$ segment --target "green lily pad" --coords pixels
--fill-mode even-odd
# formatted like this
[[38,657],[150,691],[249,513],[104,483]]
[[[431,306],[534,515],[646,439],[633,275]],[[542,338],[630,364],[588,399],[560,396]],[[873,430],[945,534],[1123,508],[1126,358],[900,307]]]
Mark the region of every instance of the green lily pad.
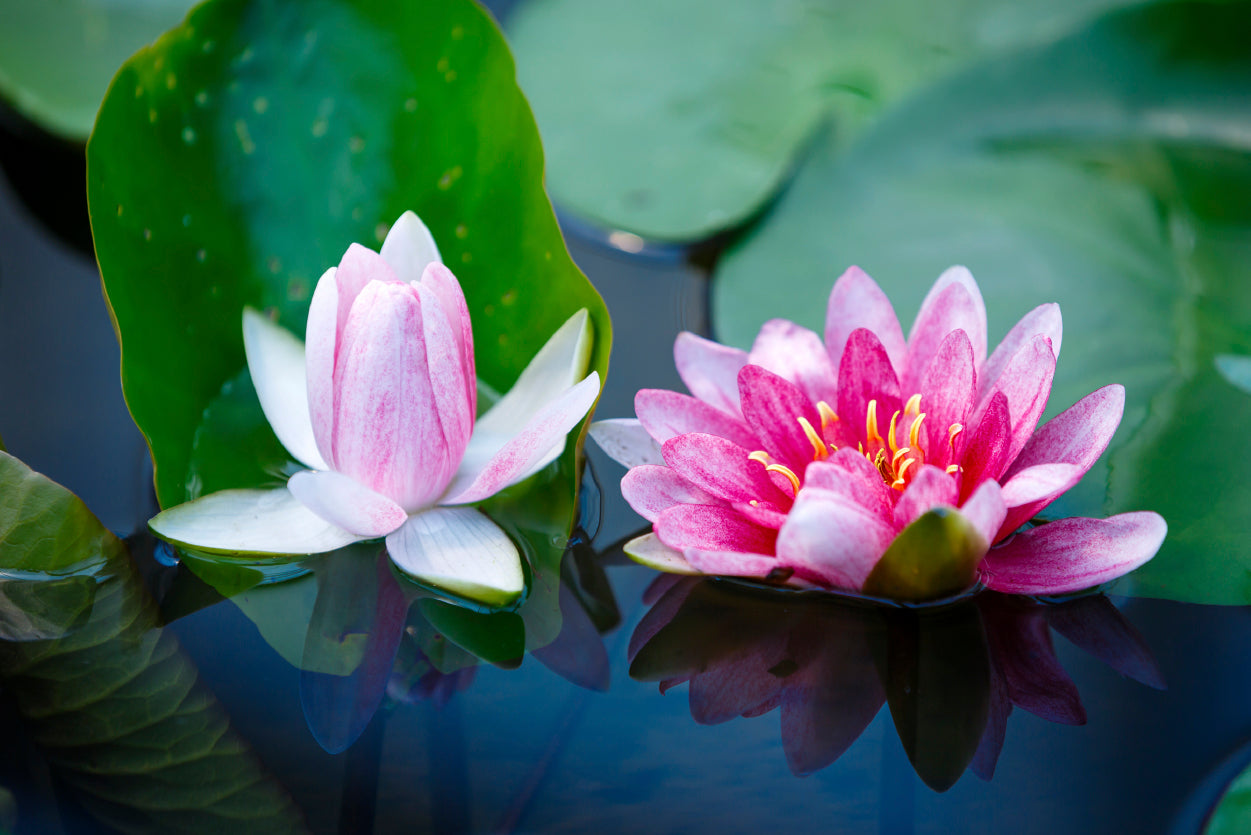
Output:
[[1058,301],[1065,315],[1065,340],[1049,407],[1052,415],[1101,385],[1117,382],[1127,387],[1126,413],[1109,455],[1048,513],[1103,516],[1126,510],[1156,509],[1170,523],[1170,536],[1160,553],[1123,591],[1204,603],[1251,603],[1251,554],[1234,522],[1251,512],[1251,491],[1223,443],[1251,422],[1251,399],[1217,372],[1216,356],[1250,354],[1251,157],[1239,138],[1251,131],[1251,61],[1235,34],[1251,26],[1251,8],[1233,5],[1177,3],[1120,12],[1063,41],[997,59],[916,98],[845,154],[831,142],[803,171],[765,224],[722,261],[714,284],[714,323],[723,341],[747,346],[764,319],[779,315],[820,330],[829,289],[841,268],[857,262],[882,284],[906,324],[940,270],[956,262],[970,267],[986,297],[992,344],[1020,316],[1040,302]]
[[896,600],[913,601],[932,600],[958,593],[974,585],[977,567],[988,546],[984,538],[960,512],[949,508],[935,508],[913,521],[893,541],[866,579],[863,589],[865,594]]
[[86,141],[112,76],[128,57],[182,19],[195,0],[51,0],[36,2],[21,0],[0,0],[0,17],[5,23],[0,29],[0,95],[9,100],[16,109],[51,132],[78,142]]
[[[378,0],[214,0],[195,9],[186,22],[128,61],[113,82],[88,147],[88,194],[98,261],[122,348],[122,384],[131,412],[153,451],[158,497],[163,508],[220,489],[271,485],[282,463],[261,411],[243,399],[247,386],[240,324],[244,305],[273,312],[284,326],[302,335],[312,286],[354,241],[377,248],[391,223],[407,208],[419,212],[464,288],[474,326],[478,373],[485,386],[504,392],[555,329],[579,308],[589,309],[595,335],[591,367],[605,376],[612,331],[603,301],[569,258],[543,187],[543,154],[530,111],[516,84],[510,51],[488,15],[470,0],[417,4]],[[545,510],[515,525],[487,505],[485,510],[508,529],[522,528],[554,572],[572,523],[581,433],[560,461],[498,505],[522,504],[526,490],[543,491]]]
[[740,223],[762,208],[789,175],[795,160],[820,124],[833,120],[841,140],[857,135],[887,104],[982,53],[1014,43],[1055,36],[1097,10],[1124,4],[1116,0],[1100,0],[931,3],[908,0],[784,0],[766,3],[742,0],[534,0],[521,4],[507,25],[517,53],[520,79],[534,107],[553,161],[547,184],[557,203],[604,226],[662,240],[695,240]]
[[1237,775],[1226,789],[1214,811],[1208,819],[1203,831],[1203,835],[1237,835],[1246,831],[1251,825],[1251,768],[1247,768]]

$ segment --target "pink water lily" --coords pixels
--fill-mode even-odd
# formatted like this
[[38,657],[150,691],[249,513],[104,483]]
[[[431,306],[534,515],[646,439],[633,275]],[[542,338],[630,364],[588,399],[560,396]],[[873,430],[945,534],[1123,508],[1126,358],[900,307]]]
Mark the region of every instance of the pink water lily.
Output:
[[392,227],[379,253],[355,244],[318,282],[308,314],[305,343],[254,309],[243,312],[243,336],[250,372],[264,413],[286,450],[309,469],[291,475],[285,486],[269,490],[225,490],[159,513],[149,524],[161,538],[202,550],[257,553],[320,553],[357,541],[385,536],[388,554],[401,569],[418,578],[486,602],[505,602],[519,595],[524,583],[518,550],[506,534],[481,511],[468,506],[536,473],[562,454],[568,432],[586,415],[599,393],[599,376],[593,371],[583,379],[591,346],[588,313],[581,309],[557,330],[524,370],[513,389],[479,418],[472,331],[466,302],[456,277],[442,264],[433,237],[416,215],[408,211]]
[[[907,340],[886,295],[868,275],[853,266],[836,283],[830,296],[824,337],[784,319],[767,322],[748,353],[684,333],[675,342],[676,368],[693,395],[642,389],[635,398],[637,419],[597,422],[590,431],[602,448],[630,469],[621,485],[631,506],[654,525],[654,532],[630,542],[626,551],[639,561],[667,571],[765,578],[847,590],[883,587],[883,572],[923,574],[928,569],[919,553],[931,547],[969,565],[969,580],[1009,593],[1054,594],[1087,588],[1121,576],[1154,556],[1167,530],[1159,515],[1145,511],[1101,519],[1067,519],[1017,531],[1081,478],[1105,450],[1123,415],[1124,391],[1118,384],[1101,388],[1038,428],[1048,398],[1061,342],[1060,308],[1046,303],[1026,314],[988,357],[986,314],[979,287],[964,267],[949,268],[928,293]],[[951,592],[949,576],[933,580],[934,591]]]

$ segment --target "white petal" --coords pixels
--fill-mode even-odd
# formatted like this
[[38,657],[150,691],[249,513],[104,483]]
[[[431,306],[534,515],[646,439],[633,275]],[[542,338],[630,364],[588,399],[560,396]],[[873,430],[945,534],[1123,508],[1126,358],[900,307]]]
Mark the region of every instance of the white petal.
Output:
[[419,281],[427,265],[432,262],[442,263],[438,248],[429,230],[414,212],[406,211],[391,228],[380,250],[380,254],[401,281],[406,282]]
[[307,467],[323,470],[328,468],[317,447],[309,410],[304,343],[293,334],[252,308],[245,308],[243,314],[243,336],[249,371],[263,411],[274,432],[287,451]]
[[602,450],[614,460],[628,468],[644,465],[664,465],[661,448],[642,426],[640,420],[633,418],[599,420],[589,426],[589,434]]
[[586,308],[578,311],[563,324],[531,360],[510,391],[506,394],[475,423],[474,435],[512,437],[541,410],[584,377],[592,346],[590,321]]
[[389,555],[400,569],[419,580],[460,595],[492,605],[502,605],[515,599],[525,587],[519,551],[503,530],[482,513],[472,508],[436,508],[410,517],[405,524],[386,539]]
[[268,490],[224,490],[177,506],[161,513],[149,521],[149,527],[162,539],[199,550],[229,553],[309,554],[326,552],[363,539],[322,519],[297,500],[286,487]]
[[653,532],[630,540],[622,549],[632,560],[643,565],[666,573],[690,575],[698,575],[703,573],[692,566],[681,552],[663,544]]

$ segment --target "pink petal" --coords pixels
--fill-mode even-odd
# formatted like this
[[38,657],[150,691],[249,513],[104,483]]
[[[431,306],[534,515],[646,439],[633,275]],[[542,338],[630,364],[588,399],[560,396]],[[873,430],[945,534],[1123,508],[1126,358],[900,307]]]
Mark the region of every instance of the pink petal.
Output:
[[837,395],[836,370],[821,339],[815,332],[784,319],[774,319],[765,323],[758,335],[748,356],[748,363],[763,367],[798,386],[814,404],[823,400],[831,404],[835,403]]
[[534,474],[536,466],[550,460],[550,451],[557,444],[563,445],[565,437],[590,410],[599,394],[600,384],[598,373],[593,371],[586,378],[543,408],[514,436],[494,451],[485,448],[471,456],[468,450],[441,504],[450,505],[465,504],[480,501]]
[[780,530],[787,518],[787,513],[777,506],[769,506],[758,503],[754,505],[748,502],[734,502],[730,506],[742,516],[758,525],[776,530]]
[[666,546],[684,551],[693,549],[747,553],[772,553],[777,532],[749,523],[729,508],[700,505],[677,505],[661,513],[655,525],[655,533]]
[[776,557],[766,554],[743,552],[736,550],[712,550],[700,548],[688,548],[685,552],[688,562],[695,568],[707,575],[764,578],[776,569],[781,567]]
[[1159,515],[1151,512],[1132,512],[1103,519],[1071,518],[1049,523],[1018,534],[1006,542],[990,550],[980,567],[984,583],[990,588],[1012,594],[1060,594],[1092,587],[1119,577],[1147,562],[1159,549],[1167,532],[1167,525]]
[[984,303],[977,284],[965,267],[955,266],[945,271],[934,284],[925,298],[909,335],[906,368],[902,376],[903,390],[918,391],[930,365],[946,335],[955,330],[964,330],[969,339],[973,350],[975,363],[979,365],[985,361],[987,349],[986,314]]
[[400,280],[380,254],[354,242],[345,253],[335,273],[335,285],[338,291],[336,328],[337,344],[342,344],[344,333],[352,307],[362,291],[372,282],[396,283]]
[[1007,397],[1001,392],[995,392],[992,397],[969,441],[961,462],[961,500],[966,499],[985,480],[998,478],[1007,465],[1011,431]]
[[1085,724],[1086,717],[1077,689],[1056,657],[1043,606],[1008,600],[995,605],[984,607],[982,612],[989,646],[995,666],[1002,676],[1009,697],[1014,704],[1048,721],[1074,725]]
[[1062,334],[1062,321],[1059,305],[1049,302],[1037,307],[1025,315],[1007,334],[979,371],[979,400],[983,400],[998,381],[1009,361],[1023,347],[1039,335],[1047,337],[1050,341],[1054,357],[1059,358]]
[[958,433],[953,441],[949,432],[954,424],[965,427],[976,403],[975,396],[977,387],[973,348],[966,331],[956,330],[949,333],[939,346],[934,360],[926,374],[919,390],[922,395],[921,408],[926,417],[923,427],[926,444],[924,448],[927,462],[943,469],[959,460],[967,436],[965,432]]
[[747,365],[739,373],[742,414],[767,453],[802,477],[803,471],[814,458],[816,451],[799,421],[801,417],[806,419],[816,432],[821,426],[820,417],[815,407],[796,385],[759,366]]
[[866,439],[866,420],[869,401],[875,400],[879,431],[885,433],[892,415],[901,408],[899,383],[886,350],[875,334],[865,329],[857,329],[848,338],[839,369],[839,389],[836,407],[840,422],[857,438]]
[[621,483],[622,495],[634,510],[648,521],[654,523],[661,512],[677,504],[701,504],[716,505],[723,504],[720,500],[684,479],[669,467],[647,465],[636,467],[625,474]]
[[1056,498],[1077,484],[1084,474],[1083,468],[1070,464],[1042,464],[1019,471],[1003,484],[1003,499],[1009,510],[995,540],[1003,539],[1033,517]]
[[1077,646],[1122,674],[1161,691],[1166,688],[1164,677],[1150,649],[1142,636],[1105,595],[1088,595],[1047,608],[1046,613],[1051,627]]
[[721,437],[698,433],[693,433],[669,439],[662,448],[666,464],[688,482],[727,502],[749,502],[754,500],[781,506],[789,504],[785,495],[774,486],[762,465],[748,458],[749,451]]
[[[834,369],[840,369],[847,342],[854,331],[863,328],[875,334],[882,345],[892,367],[896,372],[903,369],[906,356],[906,347],[898,319],[888,298],[876,283],[858,267],[852,266],[840,277],[832,289],[828,304],[824,340]],[[840,389],[842,384],[840,375],[839,380]]]
[[857,504],[884,523],[893,524],[894,505],[897,500],[897,493],[886,485],[879,472],[864,456],[853,449],[845,447],[835,452],[829,459],[811,464],[805,474],[805,487],[827,490],[840,494]]
[[307,319],[305,344],[307,389],[311,422],[317,447],[326,463],[331,467],[336,466],[333,454],[334,406],[334,370],[338,339],[337,329],[339,292],[336,280],[336,267],[326,271],[318,281],[311,300]]
[[450,270],[438,262],[428,264],[421,276],[420,284],[431,291],[438,301],[440,308],[448,320],[448,325],[453,336],[461,367],[461,373],[465,382],[465,398],[469,406],[469,413],[475,416],[477,412],[477,385],[472,328],[466,301],[459,283]]
[[[998,392],[1006,396],[1011,420],[1011,440],[1005,464],[1010,464],[1018,455],[1034,431],[1048,401],[1057,361],[1047,337],[1038,335],[1024,345],[1009,361],[999,379],[991,389],[991,398]],[[989,402],[984,400],[971,420],[976,423]]]
[[637,419],[609,419],[592,423],[588,430],[591,437],[610,458],[628,468],[646,464],[662,465],[663,461],[660,446],[647,432]]
[[634,403],[637,416],[642,425],[656,442],[661,444],[676,436],[694,432],[716,435],[730,440],[739,445],[753,450],[758,448],[756,438],[747,424],[740,419],[691,396],[671,391],[655,389],[642,389],[636,393]]
[[[366,286],[357,298],[343,335],[335,370],[336,410],[334,447],[337,470],[377,492],[387,496],[411,512],[433,503],[448,483],[456,465],[445,438],[427,359],[421,305],[416,290],[409,284],[373,282]],[[458,380],[455,390],[459,395],[461,388]]]
[[366,538],[380,537],[391,533],[404,524],[408,515],[397,503],[340,473],[327,471],[301,471],[292,475],[287,484],[288,489],[301,503],[323,519],[355,535]]
[[677,372],[690,392],[697,398],[717,408],[734,415],[739,415],[739,395],[737,377],[739,371],[747,362],[747,353],[739,349],[728,347],[688,332],[681,332],[675,342],[674,353]]
[[[472,361],[467,369],[464,361],[460,321],[455,321],[449,311],[443,309],[438,292],[423,284],[415,284],[414,288],[417,292],[421,303],[422,323],[427,368],[445,444],[451,461],[458,465],[467,446],[474,427],[476,403],[476,379],[465,379],[466,370],[473,372]],[[423,495],[423,483],[429,479],[429,473],[415,471],[410,474],[405,493],[409,495]],[[431,266],[442,271],[440,264]],[[454,305],[457,299],[453,298],[448,301]]]
[[1007,511],[999,483],[989,480],[982,483],[960,507],[960,512],[984,537],[987,547],[996,540],[997,533],[1001,527]]
[[777,552],[782,563],[795,570],[798,578],[817,581],[824,585],[858,591],[894,537],[893,529],[856,504],[835,493],[819,490],[807,489],[802,491],[778,537]]
[[901,531],[917,518],[932,509],[940,506],[955,507],[958,495],[956,480],[950,475],[932,465],[925,465],[913,477],[895,506],[893,523],[897,531]]
[[1103,453],[1119,425],[1124,409],[1125,394],[1123,386],[1112,384],[1091,393],[1038,429],[1027,442],[1007,472],[1010,477],[1023,470],[1040,464],[1065,463],[1078,466],[1084,475]]
[[694,676],[690,681],[689,702],[692,717],[697,723],[707,725],[718,724],[755,711],[763,705],[773,703],[785,685],[785,679],[775,674],[773,669],[787,659],[786,631],[775,631],[739,647],[728,657],[717,658],[710,668]]

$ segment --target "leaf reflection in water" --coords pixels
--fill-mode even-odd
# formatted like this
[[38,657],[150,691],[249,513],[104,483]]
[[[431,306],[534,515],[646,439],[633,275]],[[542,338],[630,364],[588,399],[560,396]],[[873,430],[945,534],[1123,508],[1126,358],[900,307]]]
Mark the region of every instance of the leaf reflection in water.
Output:
[[666,575],[657,579],[644,599],[653,606],[635,629],[629,648],[631,678],[659,682],[661,692],[687,681],[692,719],[701,724],[717,724],[739,717],[757,717],[780,707],[782,744],[791,772],[802,777],[829,766],[853,744],[885,703],[916,774],[934,791],[947,791],[969,767],[983,780],[990,780],[1004,743],[1008,714],[1017,706],[1053,723],[1082,724],[1087,719],[1075,686],[1056,658],[1050,635],[1052,628],[1123,675],[1162,690],[1163,678],[1144,640],[1103,594],[1054,603],[987,592],[939,608],[884,607],[830,595],[768,590],[734,581]]
[[160,628],[157,610],[122,542],[108,532],[76,497],[5,453],[0,455],[0,599],[0,680],[14,701],[32,740],[39,746],[58,779],[69,787],[94,819],[125,832],[304,832],[306,824],[287,793],[261,765],[210,692],[199,683],[197,673],[171,633]]

